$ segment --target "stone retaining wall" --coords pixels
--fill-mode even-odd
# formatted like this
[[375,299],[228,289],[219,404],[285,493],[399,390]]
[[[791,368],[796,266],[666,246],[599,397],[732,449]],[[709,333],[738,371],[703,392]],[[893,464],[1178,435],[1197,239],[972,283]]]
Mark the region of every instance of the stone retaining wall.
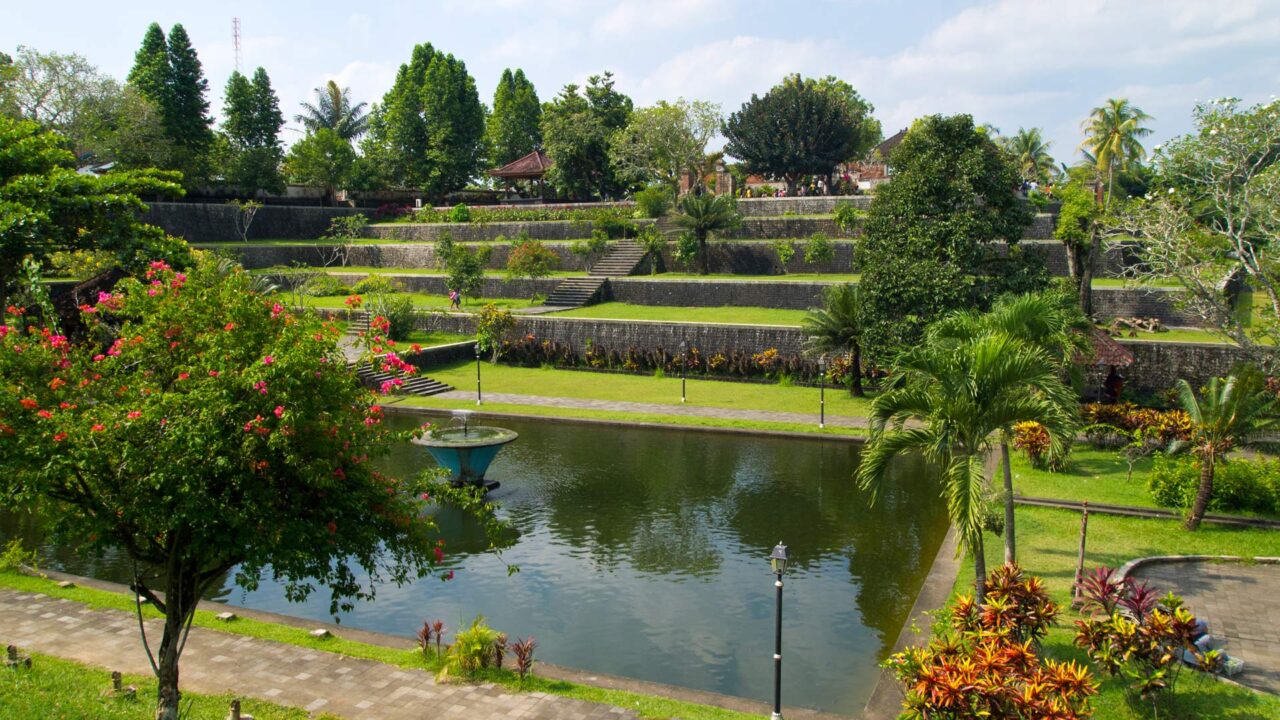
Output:
[[739,213],[745,217],[781,216],[787,213],[802,215],[831,214],[841,204],[849,204],[864,210],[870,207],[872,197],[868,195],[859,196],[825,196],[774,198],[738,198],[737,205]]
[[[192,243],[233,242],[242,240],[235,228],[238,210],[225,204],[205,203],[178,203],[156,202],[149,204],[149,210],[141,215],[142,221],[159,227],[171,235],[184,238]],[[350,208],[283,206],[265,206],[257,211],[248,233],[248,239],[310,239],[322,237],[333,218],[358,214],[361,210]]]
[[[559,221],[470,223],[401,223],[370,226],[367,231],[368,237],[397,241],[413,242],[436,241],[447,233],[457,242],[492,241],[501,237],[512,241],[525,231],[532,239],[558,241],[583,239],[591,236],[592,224],[587,221]],[[641,226],[652,224],[652,220],[643,219],[634,221]]]
[[[399,267],[415,269],[430,269],[436,266],[433,243],[395,243],[391,244],[356,244],[348,248],[346,264],[336,259],[340,247],[326,244],[306,245],[231,245],[220,247],[221,251],[235,255],[246,268],[256,269],[280,266],[289,267],[299,264],[311,266],[324,266],[329,270],[341,270],[343,265],[378,267]],[[569,244],[548,243],[547,247],[561,259],[557,270],[582,271],[587,269],[583,256],[571,253]],[[507,243],[492,245],[489,267],[494,269],[505,268],[510,247]]]

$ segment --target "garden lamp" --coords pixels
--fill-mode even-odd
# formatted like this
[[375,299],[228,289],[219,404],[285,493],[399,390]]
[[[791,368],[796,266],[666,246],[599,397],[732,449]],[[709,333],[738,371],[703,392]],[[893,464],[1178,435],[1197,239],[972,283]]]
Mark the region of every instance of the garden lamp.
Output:
[[774,687],[774,708],[770,720],[782,720],[781,707],[782,619],[782,604],[783,582],[782,578],[787,569],[789,559],[787,547],[780,542],[774,548],[768,558],[775,577],[776,599],[774,666],[775,670]]

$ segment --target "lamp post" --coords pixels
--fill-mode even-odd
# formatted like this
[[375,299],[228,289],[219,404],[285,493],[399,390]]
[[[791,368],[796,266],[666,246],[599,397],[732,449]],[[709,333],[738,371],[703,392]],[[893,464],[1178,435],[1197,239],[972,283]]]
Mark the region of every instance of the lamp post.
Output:
[[683,405],[686,401],[686,368],[687,364],[686,357],[688,347],[687,342],[682,341],[679,348],[680,352],[681,387],[681,401]]
[[819,356],[818,363],[820,374],[820,417],[819,428],[822,429],[825,427],[825,377],[827,360],[825,354]]
[[476,361],[476,376],[477,406],[482,405],[481,372],[481,345],[477,342],[474,346]]
[[789,559],[787,547],[780,542],[773,549],[769,557],[771,568],[775,576],[776,600],[774,665],[775,670],[774,687],[774,708],[770,720],[784,720],[781,711],[782,615],[783,576],[786,571]]

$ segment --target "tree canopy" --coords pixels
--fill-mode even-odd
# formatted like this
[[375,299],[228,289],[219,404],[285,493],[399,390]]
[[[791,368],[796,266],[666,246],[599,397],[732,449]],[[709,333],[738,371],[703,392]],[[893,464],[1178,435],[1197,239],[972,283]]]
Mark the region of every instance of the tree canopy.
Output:
[[526,77],[522,69],[517,68],[514,72],[508,68],[503,71],[494,95],[492,111],[486,122],[486,138],[490,164],[499,167],[524,156],[543,145],[541,126],[542,108],[533,84]]
[[332,79],[322,88],[315,88],[316,104],[302,102],[303,113],[296,115],[295,120],[303,125],[311,133],[321,129],[333,130],[343,140],[350,142],[367,132],[369,120],[366,102],[352,104],[349,88],[340,88]]
[[259,66],[250,80],[235,70],[228,80],[224,98],[224,119],[222,127],[230,145],[231,155],[226,172],[226,182],[245,190],[268,190],[276,192],[283,190],[283,181],[280,174],[280,164],[283,157],[279,136],[283,121],[278,100],[265,70]]
[[615,90],[612,73],[590,76],[585,90],[574,84],[567,85],[554,99],[543,106],[542,132],[545,151],[555,163],[546,176],[556,191],[575,199],[619,197],[627,188],[627,183],[619,176],[609,158],[609,142],[613,133],[626,126],[634,105],[629,97]]
[[837,165],[865,153],[880,137],[879,123],[870,117],[872,109],[848,84],[833,78],[815,80],[791,74],[762,97],[755,95],[724,122],[723,133],[727,140],[724,152],[743,161],[749,172],[785,178],[789,195],[794,193],[796,181],[806,175],[826,175]]
[[610,158],[620,175],[642,182],[660,182],[673,190],[678,187],[681,175],[687,173],[700,184],[705,161],[706,146],[718,131],[721,122],[720,105],[707,101],[688,101],[682,98],[673,103],[661,101],[650,107],[642,108],[633,113],[625,127],[614,132],[610,140]]
[[145,35],[129,77],[129,84],[159,109],[166,138],[172,147],[163,168],[183,172],[183,183],[190,187],[206,181],[211,173],[210,154],[214,139],[206,94],[208,84],[198,57],[183,26],[179,24],[173,26],[167,39],[158,24],[152,23]]
[[331,201],[335,190],[343,187],[350,181],[356,160],[356,153],[348,141],[341,137],[336,130],[320,127],[292,146],[284,163],[284,170],[290,181],[318,186],[325,189],[326,202]]

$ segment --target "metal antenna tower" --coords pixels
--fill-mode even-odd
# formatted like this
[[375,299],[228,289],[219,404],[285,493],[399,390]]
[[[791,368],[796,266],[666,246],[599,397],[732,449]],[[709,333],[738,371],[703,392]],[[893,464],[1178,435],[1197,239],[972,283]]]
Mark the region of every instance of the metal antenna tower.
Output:
[[241,26],[239,17],[233,17],[232,24],[233,34],[234,56],[235,70],[240,73],[241,67]]

